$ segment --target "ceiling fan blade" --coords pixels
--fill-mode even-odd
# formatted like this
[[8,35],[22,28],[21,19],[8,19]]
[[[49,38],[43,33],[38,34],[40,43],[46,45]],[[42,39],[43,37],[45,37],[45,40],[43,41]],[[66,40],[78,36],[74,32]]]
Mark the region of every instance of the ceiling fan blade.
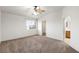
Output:
[[46,11],[44,10],[38,10],[37,12],[41,13],[40,14]]
[[45,10],[40,10],[43,12],[45,12]]

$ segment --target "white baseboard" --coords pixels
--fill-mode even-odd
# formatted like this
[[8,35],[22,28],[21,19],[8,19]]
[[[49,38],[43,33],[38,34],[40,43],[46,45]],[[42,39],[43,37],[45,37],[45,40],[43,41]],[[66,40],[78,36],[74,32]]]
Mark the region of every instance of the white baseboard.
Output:
[[21,37],[11,39],[1,40],[1,42],[6,41],[18,39],[29,37],[35,36],[39,34],[35,34],[33,35],[32,35]]

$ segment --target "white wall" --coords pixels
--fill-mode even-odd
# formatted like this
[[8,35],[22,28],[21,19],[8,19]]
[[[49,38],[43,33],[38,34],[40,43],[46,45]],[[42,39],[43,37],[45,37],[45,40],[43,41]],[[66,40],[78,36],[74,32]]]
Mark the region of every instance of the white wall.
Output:
[[72,17],[71,18],[71,35],[70,44],[69,45],[78,51],[79,51],[79,7],[75,7],[77,6],[73,7],[65,7],[63,10],[63,18],[67,17],[68,16]]
[[0,43],[1,41],[1,10],[0,12]]
[[[25,37],[30,35],[34,35],[37,34],[37,27],[36,29],[28,30],[26,28],[26,20],[29,18],[26,18],[26,17],[13,14],[4,12],[2,12],[2,17],[1,15],[2,19],[2,41],[13,39],[20,38],[21,37]],[[35,20],[34,18],[33,20]]]
[[43,35],[41,34],[46,32],[46,30],[45,20],[47,20],[43,17],[40,17],[38,20],[38,34],[41,35]]
[[57,10],[59,11],[54,12],[56,11],[49,13],[46,17],[45,15],[46,23],[46,35],[49,37],[60,40],[63,40],[63,25],[62,27],[63,22],[61,18],[62,12],[62,10]]
[[41,35],[42,35],[42,19],[38,19],[38,34]]

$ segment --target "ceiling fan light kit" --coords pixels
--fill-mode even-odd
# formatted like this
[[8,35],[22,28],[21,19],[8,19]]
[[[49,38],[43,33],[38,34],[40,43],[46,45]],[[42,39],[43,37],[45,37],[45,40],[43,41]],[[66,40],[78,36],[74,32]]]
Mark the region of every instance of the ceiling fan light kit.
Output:
[[32,14],[36,15],[41,14],[43,12],[45,12],[45,10],[43,10],[38,6],[34,6],[34,13]]

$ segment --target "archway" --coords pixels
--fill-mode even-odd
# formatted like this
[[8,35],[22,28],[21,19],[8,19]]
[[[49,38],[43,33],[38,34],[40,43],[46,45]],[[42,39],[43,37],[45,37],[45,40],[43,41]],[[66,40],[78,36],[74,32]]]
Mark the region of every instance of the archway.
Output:
[[68,16],[64,19],[64,41],[68,44],[70,44],[71,36],[71,18],[72,17]]

